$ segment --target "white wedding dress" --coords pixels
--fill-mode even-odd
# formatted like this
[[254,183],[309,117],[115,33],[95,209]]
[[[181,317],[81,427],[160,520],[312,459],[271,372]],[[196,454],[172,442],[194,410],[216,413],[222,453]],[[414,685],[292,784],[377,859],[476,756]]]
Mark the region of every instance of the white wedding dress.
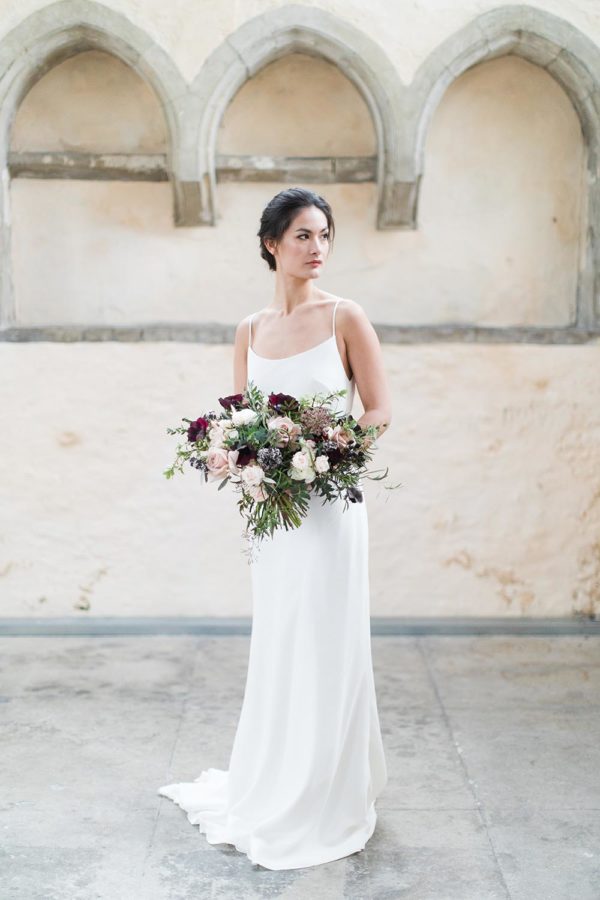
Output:
[[[297,530],[279,530],[260,544],[251,568],[253,611],[248,669],[243,702],[228,769],[209,768],[192,782],[170,784],[157,791],[177,803],[211,844],[231,843],[254,863],[273,870],[302,868],[332,861],[364,849],[376,825],[375,801],[388,781],[377,707],[371,656],[368,555],[368,525],[366,501],[346,504],[343,498],[330,503],[312,494],[307,518]],[[267,393],[288,393],[297,396],[347,388],[338,405],[338,412],[351,412],[356,384],[346,376],[335,336],[335,301],[332,336],[306,351],[279,359],[264,358],[253,352],[251,321],[248,358],[248,380]]]

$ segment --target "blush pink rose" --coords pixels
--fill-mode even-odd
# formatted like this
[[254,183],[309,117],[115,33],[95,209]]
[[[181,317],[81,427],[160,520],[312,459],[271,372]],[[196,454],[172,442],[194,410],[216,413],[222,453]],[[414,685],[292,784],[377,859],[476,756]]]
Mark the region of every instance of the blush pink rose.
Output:
[[206,454],[207,476],[208,480],[214,481],[224,479],[229,473],[229,462],[227,449],[219,446],[210,446]]
[[341,425],[338,425],[334,428],[328,427],[326,431],[326,438],[331,441],[335,442],[340,449],[346,449],[351,444],[355,443],[356,440],[352,429],[345,428]]
[[247,486],[247,492],[251,495],[254,500],[258,502],[262,502],[267,499],[267,495],[263,486],[263,484],[258,484],[260,485]]
[[267,499],[267,495],[263,483],[265,477],[265,473],[261,466],[257,464],[249,464],[243,468],[241,478],[247,492],[251,495],[253,499],[260,502]]
[[277,416],[268,420],[267,425],[270,430],[278,431],[278,435],[275,446],[279,447],[284,447],[293,441],[297,440],[301,433],[301,427],[293,422],[288,416]]

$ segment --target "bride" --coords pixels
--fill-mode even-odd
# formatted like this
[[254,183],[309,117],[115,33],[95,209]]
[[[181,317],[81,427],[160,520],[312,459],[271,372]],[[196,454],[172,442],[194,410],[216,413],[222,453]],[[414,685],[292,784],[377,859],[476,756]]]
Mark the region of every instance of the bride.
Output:
[[[375,689],[371,653],[367,501],[363,499],[346,504],[312,495],[307,516],[298,530],[279,530],[261,545],[257,559],[251,563],[252,625],[244,698],[227,769],[209,767],[191,782],[170,783],[157,791],[178,804],[211,844],[232,844],[253,863],[275,870],[316,866],[362,850],[376,828],[375,802],[388,781]],[[234,351],[234,392],[242,393],[250,381],[267,394],[282,392],[296,396],[346,389],[338,402],[337,414],[351,414],[356,387],[365,413],[357,421],[362,425],[376,424],[380,435],[390,426],[391,398],[377,335],[359,303],[321,291],[316,284],[329,255],[334,235],[333,213],[326,199],[310,190],[291,188],[276,194],[263,210],[258,233],[261,256],[276,275],[272,303],[244,318],[236,329]]]

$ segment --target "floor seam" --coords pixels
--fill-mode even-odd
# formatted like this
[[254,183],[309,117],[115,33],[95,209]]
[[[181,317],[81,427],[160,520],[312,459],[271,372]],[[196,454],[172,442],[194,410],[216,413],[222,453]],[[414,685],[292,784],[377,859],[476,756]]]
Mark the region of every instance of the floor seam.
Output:
[[423,639],[417,639],[417,648],[423,660],[427,674],[441,712],[442,717],[459,761],[464,777],[475,803],[477,813],[484,828],[489,845],[508,900],[513,900],[491,835],[488,826],[484,805],[480,799],[475,788],[475,782],[471,778],[460,746],[456,738],[451,722],[444,705],[424,643]]
[[[172,744],[167,767],[170,772],[176,748],[178,743],[182,725],[190,695],[192,685],[195,675],[197,663],[199,647],[202,639],[198,637],[194,642],[192,650],[192,658],[191,662],[187,667],[187,673],[184,677],[186,686],[186,690],[182,700],[180,713]],[[162,797],[157,796],[157,808],[152,830],[147,846],[142,868],[141,877],[143,879],[146,872],[146,866],[152,849],[155,835],[163,806]]]

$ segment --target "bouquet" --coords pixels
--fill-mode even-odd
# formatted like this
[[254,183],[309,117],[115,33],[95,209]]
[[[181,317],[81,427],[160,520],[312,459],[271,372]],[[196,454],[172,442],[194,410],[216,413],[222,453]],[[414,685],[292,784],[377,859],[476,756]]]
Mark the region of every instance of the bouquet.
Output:
[[169,434],[185,435],[185,440],[177,445],[175,461],[163,474],[170,479],[187,464],[201,471],[204,481],[219,482],[218,491],[229,483],[241,494],[238,506],[247,523],[243,536],[247,538],[251,549],[278,529],[298,528],[307,514],[311,495],[323,496],[323,503],[344,499],[346,510],[349,502],[362,502],[361,476],[380,481],[387,476],[389,470],[368,470],[365,465],[371,460],[379,428],[375,425],[361,427],[352,415],[338,415],[330,406],[332,401],[346,393],[346,388],[332,393],[314,394],[298,398],[284,393],[265,394],[250,381],[245,392],[218,398],[223,411],[210,410],[195,420],[181,418],[186,425],[166,429]]

